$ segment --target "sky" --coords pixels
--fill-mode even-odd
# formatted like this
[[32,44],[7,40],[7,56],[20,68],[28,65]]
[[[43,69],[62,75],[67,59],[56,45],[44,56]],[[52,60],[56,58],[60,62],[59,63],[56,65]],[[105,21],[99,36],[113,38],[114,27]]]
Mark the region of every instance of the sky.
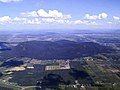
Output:
[[34,29],[120,29],[120,0],[0,0],[0,30],[15,30]]

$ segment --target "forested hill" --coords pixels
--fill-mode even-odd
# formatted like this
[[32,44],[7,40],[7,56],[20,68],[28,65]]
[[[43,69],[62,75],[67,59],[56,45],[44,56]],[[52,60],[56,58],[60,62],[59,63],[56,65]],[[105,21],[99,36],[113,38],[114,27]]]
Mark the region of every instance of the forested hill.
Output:
[[47,59],[69,59],[78,58],[82,56],[89,56],[94,55],[100,53],[106,53],[113,52],[114,50],[108,47],[99,45],[99,44],[91,42],[81,42],[81,43],[70,41],[65,40],[62,40],[53,42],[49,41],[31,41],[19,43],[18,45],[14,47],[9,51],[6,51],[2,54],[5,55],[15,57],[27,57],[39,59],[44,59],[42,60]]

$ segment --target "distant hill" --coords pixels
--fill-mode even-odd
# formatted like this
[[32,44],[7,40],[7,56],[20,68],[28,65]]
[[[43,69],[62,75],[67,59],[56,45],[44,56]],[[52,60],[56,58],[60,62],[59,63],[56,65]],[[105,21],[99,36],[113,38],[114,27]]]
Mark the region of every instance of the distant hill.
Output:
[[3,55],[7,56],[18,57],[27,57],[39,59],[44,59],[42,60],[47,59],[69,59],[78,58],[84,56],[89,56],[94,55],[100,53],[109,53],[114,51],[114,50],[108,47],[99,45],[99,44],[91,42],[81,42],[81,43],[70,41],[65,40],[62,40],[53,42],[47,41],[31,41],[20,43],[16,46],[14,47],[9,51],[4,52]]

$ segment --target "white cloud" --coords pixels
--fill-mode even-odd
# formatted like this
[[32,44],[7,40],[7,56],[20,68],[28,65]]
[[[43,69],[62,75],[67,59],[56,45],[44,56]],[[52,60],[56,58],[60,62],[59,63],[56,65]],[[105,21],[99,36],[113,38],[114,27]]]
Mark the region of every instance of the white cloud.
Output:
[[50,18],[42,18],[42,22],[50,24],[51,23],[55,23],[53,24],[57,23],[56,24],[58,23],[59,24],[67,24],[71,21],[69,20],[60,19]]
[[86,20],[76,20],[75,19],[74,24],[88,24],[90,22]]
[[109,21],[108,24],[112,24],[114,22]]
[[0,0],[0,2],[6,3],[13,2],[18,2],[23,0]]
[[98,24],[94,21],[84,20],[76,20],[71,22],[74,24],[77,25],[83,24],[86,25],[96,25]]
[[26,18],[16,17],[13,19],[13,23],[16,24],[41,24],[41,20],[38,18]]
[[114,16],[113,15],[113,19],[116,20],[120,20],[120,17]]
[[42,21],[46,23],[51,23],[55,22],[55,19],[53,18],[42,18]]
[[10,16],[2,16],[4,17],[0,17],[0,24],[9,23],[11,23],[12,19],[11,20]]
[[47,13],[44,9],[40,9],[40,10],[28,12],[21,13],[22,16],[27,17],[35,17],[48,18],[57,18],[66,19],[70,19],[71,17],[71,15],[69,15],[63,14],[63,13],[56,10],[49,10]]
[[12,19],[12,23],[17,24],[25,24],[27,22],[27,18],[16,17]]
[[[23,18],[27,18],[30,20],[26,23],[32,24],[33,23],[38,24],[36,23],[40,24],[42,21],[43,25],[44,23],[51,24],[66,24],[70,22],[71,15],[63,14],[64,13],[57,11],[59,10],[48,10],[48,12],[43,9],[40,9],[40,10],[28,12],[21,13],[21,14]],[[35,17],[36,19],[38,22],[37,22],[34,20],[31,21],[31,19],[34,19]]]
[[[50,24],[56,24],[73,25],[71,24],[76,25],[99,25],[105,23],[109,24],[113,24],[113,21],[112,23],[108,20],[100,20],[98,19],[103,19],[107,18],[108,15],[104,13],[103,13],[96,15],[91,15],[87,14],[86,13],[85,18],[76,20],[70,19],[72,17],[69,15],[67,15],[57,11],[58,10],[49,10],[47,13],[45,10],[41,9],[37,11],[28,12],[26,13],[22,13],[22,15],[26,15],[27,16],[22,16],[20,15],[16,17],[12,17],[12,19],[10,16],[6,16],[0,17],[0,24],[14,24],[18,25],[17,24],[19,25],[24,24],[29,25],[33,24],[32,25]],[[112,18],[118,19],[118,17],[114,17]]]
[[36,11],[31,11],[33,12],[25,12],[21,13],[22,16],[27,17],[38,17],[38,15]]
[[86,13],[85,18],[86,19],[95,20],[99,18],[97,17],[99,16],[95,15],[90,16],[88,13],[87,15]]
[[109,16],[105,13],[100,13],[102,14],[99,14],[98,18],[100,19],[104,19],[108,17]]
[[15,21],[26,21],[27,19],[28,18],[24,18],[16,17],[12,19]]
[[92,15],[86,14],[84,18],[90,20],[91,20],[104,19],[108,17],[109,16],[105,13],[102,13],[98,15]]
[[99,24],[94,21],[93,21],[89,23],[91,24],[89,25],[97,25]]
[[35,19],[29,20],[28,19],[26,23],[25,21],[25,24],[35,24],[33,25],[41,24],[41,21],[36,18]]
[[41,24],[46,24],[44,23],[49,24],[53,24],[51,23],[56,24],[68,24],[70,21],[66,19],[54,18],[46,18],[32,17],[33,18],[29,17],[16,17],[12,18],[9,16],[2,16],[4,17],[0,17],[0,24],[32,24],[36,25]]

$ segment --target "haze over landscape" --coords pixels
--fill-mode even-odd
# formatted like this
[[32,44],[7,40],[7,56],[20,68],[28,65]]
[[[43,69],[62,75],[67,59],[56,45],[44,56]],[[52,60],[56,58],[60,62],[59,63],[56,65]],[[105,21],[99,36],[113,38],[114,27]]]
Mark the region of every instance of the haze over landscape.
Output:
[[71,0],[0,0],[0,90],[120,90],[120,10],[120,1],[118,0]]

